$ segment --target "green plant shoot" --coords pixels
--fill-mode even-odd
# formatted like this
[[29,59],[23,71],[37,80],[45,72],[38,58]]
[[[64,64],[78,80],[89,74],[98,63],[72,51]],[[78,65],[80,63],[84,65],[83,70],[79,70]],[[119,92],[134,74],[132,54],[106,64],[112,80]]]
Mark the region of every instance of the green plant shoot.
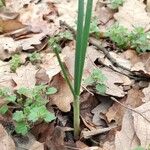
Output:
[[[92,10],[93,0],[87,0],[87,4],[85,8],[84,0],[78,0],[78,13],[77,26],[76,45],[75,59],[74,76],[74,85],[73,87],[69,78],[66,70],[65,67],[60,58],[58,48],[57,50],[57,46],[53,46],[54,52],[55,52],[57,57],[65,79],[69,86],[74,98],[73,109],[74,107],[74,137],[77,139],[79,137],[80,129],[80,90],[84,65],[85,60],[86,52],[88,41],[90,29],[90,24],[91,20]],[[50,43],[51,45],[51,42]]]

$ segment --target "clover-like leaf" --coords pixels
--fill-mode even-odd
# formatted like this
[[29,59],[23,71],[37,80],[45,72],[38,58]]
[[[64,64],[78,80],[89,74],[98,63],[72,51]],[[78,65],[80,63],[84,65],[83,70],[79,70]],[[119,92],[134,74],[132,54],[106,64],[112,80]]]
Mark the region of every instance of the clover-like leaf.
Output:
[[48,88],[48,89],[46,93],[47,95],[51,95],[56,93],[57,91],[57,89],[53,87],[52,87]]

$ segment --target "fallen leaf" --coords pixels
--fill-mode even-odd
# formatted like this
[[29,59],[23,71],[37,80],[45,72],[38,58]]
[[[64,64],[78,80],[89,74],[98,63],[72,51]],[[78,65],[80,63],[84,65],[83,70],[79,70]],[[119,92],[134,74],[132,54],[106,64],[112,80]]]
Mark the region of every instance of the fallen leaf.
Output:
[[142,100],[144,102],[149,102],[150,100],[150,83],[148,87],[143,89],[144,96]]
[[1,36],[0,39],[0,59],[2,60],[9,59],[13,53],[14,53],[18,50],[18,46],[19,47],[11,37],[5,37]]
[[123,5],[124,6],[120,7],[118,13],[117,12],[114,16],[117,21],[122,25],[130,30],[132,30],[134,27],[139,26],[145,28],[149,25],[150,21],[150,18],[148,14],[145,10],[145,5],[142,1],[136,0],[126,0]]
[[[107,119],[110,124],[112,121],[115,121],[115,124],[119,125],[118,126],[122,124],[122,120],[124,113],[124,108],[119,104],[115,102],[115,103],[111,106],[106,114]],[[124,98],[119,101],[124,104],[126,99],[127,98]]]
[[100,126],[105,126],[106,122],[104,121],[106,121],[103,116],[103,114],[104,116],[112,104],[112,100],[107,97],[100,97],[100,99],[101,103],[96,107],[92,110],[92,112],[94,115],[92,120],[95,125]]
[[149,146],[150,142],[150,136],[149,132],[150,128],[150,121],[148,122],[146,119],[150,120],[150,108],[149,110],[150,106],[150,102],[146,102],[148,103],[145,103],[142,105],[136,108],[135,110],[139,112],[144,116],[146,117],[144,118],[140,115],[138,113],[132,112],[132,115],[134,119],[133,118],[134,124],[134,126],[135,132],[140,141],[141,146],[145,148],[146,150]]
[[0,149],[3,150],[16,150],[15,144],[11,137],[9,136],[3,126],[0,124]]
[[44,144],[40,143],[37,141],[35,141],[29,149],[30,150],[44,150]]
[[126,112],[123,118],[122,127],[121,131],[119,131],[116,133],[115,142],[115,147],[116,149],[114,150],[130,150],[135,148],[139,145],[140,145],[139,141],[135,133],[133,122],[133,120],[132,115],[130,111],[126,111]]
[[14,85],[14,83],[12,79],[12,76],[10,72],[10,68],[9,63],[5,62],[4,62],[0,60],[0,87],[8,87],[12,89]]
[[[46,70],[46,73],[49,77],[49,81],[51,81],[54,76],[58,74],[61,70],[61,69],[58,62],[57,58],[54,53],[49,53],[47,54],[43,54],[42,59],[42,64],[40,66]],[[64,56],[62,55],[60,55],[62,61],[63,63]]]
[[107,89],[106,90],[106,94],[114,96],[121,97],[125,96],[125,92],[123,91],[123,87],[121,86],[119,86],[119,84],[123,84],[124,83],[123,79],[122,79],[120,74],[116,72],[113,72],[111,69],[107,68],[101,68],[102,73],[104,74],[107,79],[106,81],[106,85]]
[[34,66],[30,63],[26,66],[22,66],[18,68],[17,67],[16,74],[15,72],[12,76],[12,80],[13,79],[17,86],[14,88],[18,89],[22,87],[31,88],[33,88],[35,86],[36,80],[35,76],[37,71],[35,67],[36,66]]
[[64,79],[59,73],[58,75],[57,75],[54,77],[52,83],[51,81],[51,86],[55,87],[58,91],[57,93],[51,96],[50,95],[51,100],[52,101],[50,101],[52,105],[56,105],[61,111],[65,112],[69,112],[71,109],[71,104],[73,101],[73,97],[71,92],[68,86],[68,85]]

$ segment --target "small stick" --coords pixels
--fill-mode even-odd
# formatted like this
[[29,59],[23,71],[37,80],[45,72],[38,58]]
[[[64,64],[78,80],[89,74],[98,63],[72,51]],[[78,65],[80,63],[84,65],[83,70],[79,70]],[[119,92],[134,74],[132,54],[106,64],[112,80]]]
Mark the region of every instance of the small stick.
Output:
[[89,139],[91,137],[95,135],[101,134],[109,131],[117,127],[118,126],[111,126],[113,127],[109,127],[100,129],[96,129],[89,131],[82,131],[82,135],[85,139]]
[[112,97],[110,97],[111,99],[119,104],[125,108],[134,112],[138,114],[142,117],[147,121],[150,123],[150,120],[149,120],[141,113],[135,110],[135,109],[123,104],[124,103],[119,102],[116,98]]

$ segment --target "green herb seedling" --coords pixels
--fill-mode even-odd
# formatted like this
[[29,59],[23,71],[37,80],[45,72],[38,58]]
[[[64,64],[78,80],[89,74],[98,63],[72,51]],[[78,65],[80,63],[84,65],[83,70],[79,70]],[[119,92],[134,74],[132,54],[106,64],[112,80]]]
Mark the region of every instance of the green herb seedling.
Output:
[[53,87],[49,87],[45,85],[38,85],[31,89],[30,89],[23,87],[17,90],[16,93],[13,93],[10,89],[6,88],[4,88],[0,89],[0,97],[6,100],[4,105],[0,107],[0,112],[1,114],[5,114],[9,109],[9,105],[10,103],[17,107],[13,113],[13,119],[15,122],[15,129],[16,133],[23,135],[26,135],[30,129],[34,124],[35,123],[39,121],[50,122],[54,120],[55,119],[55,115],[47,110],[46,105],[48,102],[48,101],[45,96],[45,95],[49,95],[54,94],[57,92],[57,89]]
[[19,55],[18,54],[14,54],[16,55],[13,55],[11,60],[10,61],[10,68],[12,72],[16,72],[16,69],[20,67],[21,65],[21,59]]
[[41,61],[41,56],[38,52],[34,52],[28,55],[28,57],[30,62],[33,63],[37,63]]

